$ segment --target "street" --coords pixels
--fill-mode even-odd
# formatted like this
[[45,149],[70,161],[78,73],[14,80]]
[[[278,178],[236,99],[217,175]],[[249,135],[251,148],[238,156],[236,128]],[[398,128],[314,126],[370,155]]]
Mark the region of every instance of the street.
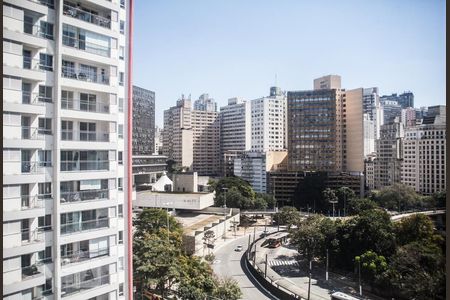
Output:
[[[212,265],[214,272],[218,275],[222,277],[228,276],[234,278],[238,283],[243,294],[242,299],[246,300],[273,299],[277,299],[264,290],[248,272],[244,271],[245,266],[241,262],[242,255],[244,254],[248,246],[248,238],[250,234],[253,235],[253,228],[246,230],[247,235],[234,238],[231,241],[227,240],[226,243],[218,246],[214,253],[216,257],[214,262]],[[263,227],[257,229],[256,233],[257,238],[265,228]],[[241,252],[234,251],[239,244],[244,248]]]

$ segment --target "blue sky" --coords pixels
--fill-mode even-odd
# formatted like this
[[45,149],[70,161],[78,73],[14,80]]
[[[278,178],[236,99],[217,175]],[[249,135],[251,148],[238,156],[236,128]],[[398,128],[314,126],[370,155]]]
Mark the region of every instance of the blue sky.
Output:
[[218,107],[226,105],[228,98],[239,96],[249,100],[268,95],[270,86],[274,86],[277,73],[277,85],[284,90],[312,89],[313,79],[328,74],[341,74],[343,89],[378,86],[381,94],[399,93],[409,90],[415,93],[415,107],[437,104],[445,104],[445,0],[350,1],[256,0],[135,0],[134,59],[133,83],[156,92],[156,124],[161,126],[163,122],[163,110],[174,105],[181,94],[191,95],[194,101],[201,93],[209,93],[218,103]]

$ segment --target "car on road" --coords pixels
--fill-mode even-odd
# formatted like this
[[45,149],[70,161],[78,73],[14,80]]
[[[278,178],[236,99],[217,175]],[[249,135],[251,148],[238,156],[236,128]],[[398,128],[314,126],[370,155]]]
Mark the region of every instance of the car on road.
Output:
[[243,249],[242,245],[238,245],[235,249],[235,251],[240,252],[243,250]]

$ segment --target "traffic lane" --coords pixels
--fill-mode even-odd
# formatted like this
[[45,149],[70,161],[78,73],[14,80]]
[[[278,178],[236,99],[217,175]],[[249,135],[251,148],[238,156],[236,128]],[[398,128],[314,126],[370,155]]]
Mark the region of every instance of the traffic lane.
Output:
[[[248,246],[248,240],[250,235],[246,235],[222,246],[215,254],[215,261],[212,266],[215,273],[222,277],[226,276],[234,278],[237,282],[243,294],[242,299],[254,300],[259,299],[276,299],[276,298],[267,293],[252,277],[245,269],[242,258],[243,255]],[[239,245],[243,245],[243,249],[241,253],[233,250]],[[257,230],[257,235],[263,230]],[[253,241],[253,235],[250,240]]]

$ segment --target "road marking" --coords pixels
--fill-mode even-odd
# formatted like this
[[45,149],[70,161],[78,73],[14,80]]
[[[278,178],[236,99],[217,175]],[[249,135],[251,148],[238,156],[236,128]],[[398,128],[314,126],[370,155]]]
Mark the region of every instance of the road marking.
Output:
[[299,265],[297,261],[293,260],[269,260],[268,263],[269,266],[289,266],[289,265],[293,266],[297,266]]

